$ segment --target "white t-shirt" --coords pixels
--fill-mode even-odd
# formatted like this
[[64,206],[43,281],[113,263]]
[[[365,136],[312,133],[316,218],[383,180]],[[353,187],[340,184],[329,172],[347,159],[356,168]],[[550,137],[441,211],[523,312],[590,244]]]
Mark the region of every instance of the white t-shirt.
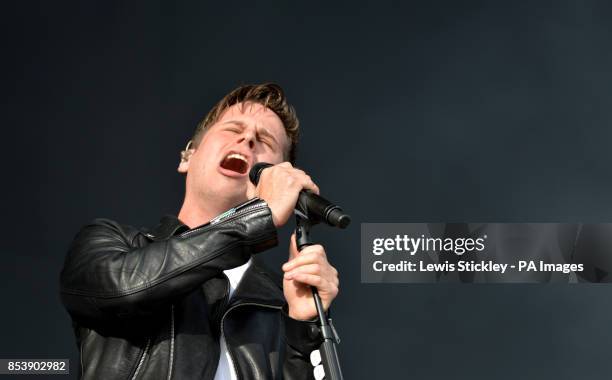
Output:
[[[221,335],[220,342],[220,356],[218,365],[214,380],[237,380],[237,375],[234,369],[233,363],[226,345],[225,339]],[[224,274],[228,277],[230,286],[229,295],[230,300],[235,290],[238,286],[245,272],[251,264],[251,258],[248,262],[240,266],[229,270],[225,270]]]

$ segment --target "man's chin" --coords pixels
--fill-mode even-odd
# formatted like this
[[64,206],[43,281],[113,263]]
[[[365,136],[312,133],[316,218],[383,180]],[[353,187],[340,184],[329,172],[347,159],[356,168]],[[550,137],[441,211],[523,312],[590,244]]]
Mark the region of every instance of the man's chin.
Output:
[[247,193],[246,189],[236,189],[236,185],[232,188],[228,188],[224,192],[222,188],[219,193],[217,198],[221,201],[227,205],[231,207],[241,204],[245,202],[249,199]]
[[[225,210],[237,205],[241,204],[254,197],[255,192],[254,189],[247,178],[238,178],[228,177],[219,173],[208,178],[200,183],[201,194],[206,195],[200,200],[210,205],[212,203],[214,207],[218,207]],[[253,197],[249,197],[252,193]]]

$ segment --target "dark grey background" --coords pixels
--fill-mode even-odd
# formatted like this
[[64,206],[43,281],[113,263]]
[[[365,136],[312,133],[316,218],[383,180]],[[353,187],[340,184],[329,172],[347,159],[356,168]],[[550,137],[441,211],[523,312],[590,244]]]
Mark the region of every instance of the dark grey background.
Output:
[[[345,232],[319,230],[318,235],[341,274],[341,293],[335,305],[335,319],[343,339],[340,352],[346,379],[603,379],[611,375],[612,288],[600,285],[563,286],[541,285],[438,285],[360,284],[359,222],[557,222],[608,221],[612,220],[610,162],[612,79],[612,7],[609,2],[565,1],[460,2],[448,1],[347,3],[307,2],[194,3],[97,1],[77,2],[44,1],[2,5],[2,71],[3,191],[0,338],[0,357],[78,358],[68,316],[58,301],[58,276],[66,248],[79,226],[95,217],[107,217],[138,226],[155,224],[161,215],[179,211],[184,181],[175,171],[180,153],[195,125],[217,99],[240,83],[271,81],[281,83],[298,110],[303,126],[299,164],[313,175],[325,194],[353,214],[354,224]],[[267,261],[277,266],[285,258],[285,248],[265,254]]]

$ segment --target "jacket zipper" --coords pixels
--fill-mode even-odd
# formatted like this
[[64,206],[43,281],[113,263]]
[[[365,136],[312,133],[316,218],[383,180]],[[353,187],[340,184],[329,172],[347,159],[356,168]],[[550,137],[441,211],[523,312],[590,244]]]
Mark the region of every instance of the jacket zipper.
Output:
[[[174,327],[174,305],[171,305],[171,319],[170,334],[171,338],[170,345],[170,351],[169,368],[168,375],[167,379],[170,380],[172,375],[174,350],[174,338],[175,334]],[[137,367],[131,380],[135,380],[144,362],[146,356],[150,347],[151,339],[149,338],[144,349],[141,357]]]
[[253,210],[259,209],[267,207],[267,203],[264,202],[260,203],[255,203],[261,200],[259,198],[255,198],[241,205],[231,209],[225,212],[214,218],[209,222],[201,226],[178,235],[181,237],[185,237],[197,232],[210,228],[212,226],[222,222],[225,222],[248,213]]
[[[259,198],[254,198],[239,206],[231,209],[214,218],[208,223],[202,226],[185,232],[178,236],[185,237],[193,233],[201,231],[206,229],[221,222],[225,222],[248,213],[253,210],[269,207],[266,202],[258,203]],[[170,380],[172,371],[174,342],[174,305],[172,305],[171,314],[171,336],[170,357],[168,377],[167,379]],[[233,306],[224,313],[221,319],[221,333],[225,341],[225,335],[223,329],[224,320],[227,314],[232,310],[237,307],[245,305],[252,305],[276,309],[282,308],[269,305],[254,303],[243,303]],[[135,380],[138,374],[146,356],[151,342],[150,338],[146,345],[138,365],[131,380]],[[239,377],[234,357],[231,350],[226,341],[226,345],[236,374]],[[227,290],[229,290],[229,279],[228,284]]]
[[236,361],[231,349],[230,345],[227,344],[227,340],[225,338],[224,327],[224,323],[225,319],[229,312],[236,308],[243,306],[257,306],[267,308],[280,310],[283,307],[279,306],[275,306],[258,303],[250,302],[240,303],[236,305],[232,306],[227,310],[225,312],[222,316],[220,330],[221,328],[221,334],[226,343],[227,350],[232,361],[232,365],[235,373],[238,379],[241,379],[241,376],[238,370],[236,365]]
[[174,322],[174,306],[172,303],[171,308],[171,316],[170,337],[171,337],[170,344],[170,351],[169,368],[168,375],[167,379],[170,380],[172,375],[173,366],[174,346],[175,335]]
[[79,347],[80,354],[80,358],[81,374],[80,378],[83,378],[84,376],[84,368],[85,368],[83,364],[83,347],[84,343],[82,340],[80,343],[80,349]]
[[151,343],[151,338],[149,338],[143,351],[142,355],[134,373],[133,377],[132,375],[132,380],[135,380],[141,368],[146,356]]

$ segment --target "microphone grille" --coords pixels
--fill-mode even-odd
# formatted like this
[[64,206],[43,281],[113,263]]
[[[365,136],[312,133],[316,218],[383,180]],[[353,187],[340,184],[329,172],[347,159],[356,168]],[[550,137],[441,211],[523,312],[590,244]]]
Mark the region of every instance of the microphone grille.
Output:
[[261,173],[264,169],[268,167],[273,166],[272,164],[263,162],[261,162],[256,164],[250,169],[249,176],[251,182],[255,185],[257,185],[259,181]]

